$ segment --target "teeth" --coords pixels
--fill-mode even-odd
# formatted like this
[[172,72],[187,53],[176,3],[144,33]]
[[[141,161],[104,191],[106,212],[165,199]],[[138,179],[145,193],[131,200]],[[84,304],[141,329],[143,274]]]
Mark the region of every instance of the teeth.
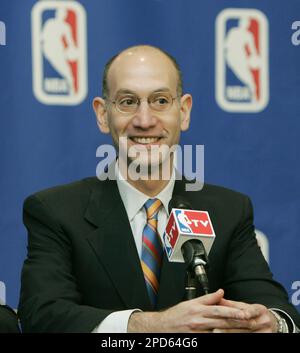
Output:
[[158,138],[156,137],[134,137],[131,139],[135,142],[142,144],[149,144],[154,143],[158,141]]

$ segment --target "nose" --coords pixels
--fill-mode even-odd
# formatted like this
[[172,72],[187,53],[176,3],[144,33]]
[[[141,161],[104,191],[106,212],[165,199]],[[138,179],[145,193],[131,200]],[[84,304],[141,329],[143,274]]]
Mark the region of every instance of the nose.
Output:
[[153,113],[150,108],[148,103],[147,100],[142,100],[132,120],[132,123],[135,128],[148,129],[156,125],[157,121],[157,119],[153,114]]

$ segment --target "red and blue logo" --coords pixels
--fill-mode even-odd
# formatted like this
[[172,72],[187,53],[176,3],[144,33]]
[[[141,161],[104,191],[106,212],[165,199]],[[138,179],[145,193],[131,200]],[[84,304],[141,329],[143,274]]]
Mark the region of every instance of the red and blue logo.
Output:
[[179,235],[174,216],[174,215],[173,211],[170,216],[170,218],[166,227],[166,230],[163,235],[163,239],[166,251],[169,257],[172,253],[178,238],[178,234]]
[[83,101],[87,94],[86,27],[86,16],[84,8],[78,2],[62,1],[40,1],[35,4],[32,10],[32,30],[33,78],[33,90],[36,98],[41,102],[45,104],[76,105]]
[[266,17],[262,12],[255,9],[224,9],[218,16],[216,20],[216,73],[215,71],[216,100],[219,106],[224,110],[230,112],[257,112],[262,110],[267,106],[269,99],[269,80],[268,37],[268,21]]

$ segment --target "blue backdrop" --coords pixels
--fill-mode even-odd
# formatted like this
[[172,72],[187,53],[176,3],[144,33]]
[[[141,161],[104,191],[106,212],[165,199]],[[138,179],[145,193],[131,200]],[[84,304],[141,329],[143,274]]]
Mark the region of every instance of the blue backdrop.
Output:
[[[255,226],[268,237],[270,250],[270,265],[276,279],[283,283],[296,307],[300,310],[300,238],[300,167],[299,163],[300,101],[300,47],[292,44],[292,35],[298,35],[292,27],[293,22],[300,19],[300,2],[296,0],[283,1],[277,0],[241,1],[219,0],[104,0],[64,1],[2,0],[0,4],[0,19],[6,26],[6,45],[0,45],[0,159],[1,163],[0,184],[1,206],[0,221],[0,298],[16,308],[19,296],[21,267],[26,254],[27,234],[22,222],[22,205],[26,196],[38,190],[93,175],[97,167],[96,149],[101,144],[110,142],[109,137],[99,134],[91,104],[93,97],[100,94],[102,68],[106,61],[117,52],[131,45],[145,43],[162,47],[176,57],[183,70],[185,91],[192,93],[194,100],[191,129],[182,135],[182,144],[205,144],[205,181],[229,187],[250,195],[255,211]],[[69,51],[59,58],[61,45]],[[230,31],[239,34],[229,43]],[[55,41],[60,34],[64,37],[59,43]],[[248,23],[243,30],[242,23],[244,18]],[[46,24],[53,29],[46,33]]]

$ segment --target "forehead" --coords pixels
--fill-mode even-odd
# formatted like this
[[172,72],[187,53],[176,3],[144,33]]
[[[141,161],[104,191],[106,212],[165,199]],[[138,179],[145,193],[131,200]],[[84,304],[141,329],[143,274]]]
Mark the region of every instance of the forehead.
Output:
[[129,50],[119,55],[112,64],[109,70],[107,79],[111,97],[115,95],[118,90],[130,90],[139,94],[148,94],[161,88],[166,88],[172,92],[176,92],[178,80],[177,72],[173,63],[168,57],[159,51],[151,49],[153,50]]

